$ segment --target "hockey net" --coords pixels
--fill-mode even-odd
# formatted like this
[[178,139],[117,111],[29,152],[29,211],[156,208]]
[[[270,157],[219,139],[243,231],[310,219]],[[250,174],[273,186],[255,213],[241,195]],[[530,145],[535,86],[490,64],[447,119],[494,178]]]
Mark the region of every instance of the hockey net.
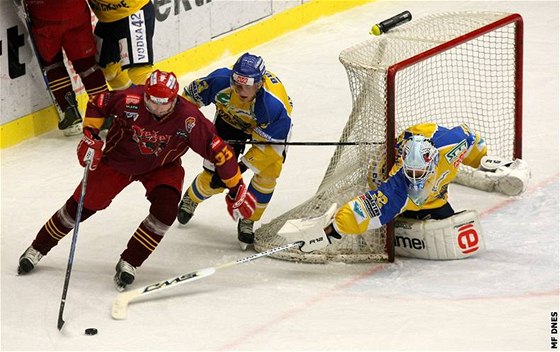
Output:
[[[340,54],[340,60],[347,72],[353,104],[349,118],[340,138],[340,142],[369,142],[369,144],[339,145],[331,159],[322,181],[313,197],[256,230],[255,249],[261,251],[285,244],[285,239],[276,234],[286,220],[318,216],[324,213],[333,202],[342,205],[354,197],[374,187],[384,179],[394,160],[394,138],[410,125],[425,122],[435,122],[449,127],[465,123],[480,133],[487,142],[489,154],[521,158],[521,83],[523,23],[521,16],[514,14],[479,12],[458,12],[437,14],[414,20],[379,37],[375,37],[347,49]],[[318,263],[333,261],[354,262],[394,261],[393,228],[390,224],[380,229],[371,231],[361,236],[347,236],[322,250],[306,254],[296,249],[273,254],[275,258],[296,261]],[[466,168],[460,172],[469,172]]]

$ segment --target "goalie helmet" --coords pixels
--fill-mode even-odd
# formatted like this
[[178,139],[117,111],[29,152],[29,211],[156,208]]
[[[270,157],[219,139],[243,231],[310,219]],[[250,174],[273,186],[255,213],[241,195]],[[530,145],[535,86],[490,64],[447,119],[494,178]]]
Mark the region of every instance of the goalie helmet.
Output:
[[263,59],[259,56],[253,55],[249,53],[245,53],[240,57],[234,65],[232,71],[231,82],[237,84],[245,86],[249,85],[250,86],[257,84],[262,81],[262,79],[266,71],[265,65]]
[[177,78],[174,73],[157,70],[155,70],[148,78],[145,83],[144,91],[145,95],[145,103],[147,110],[158,116],[162,116],[171,112],[175,105],[179,89]]
[[439,159],[439,151],[435,147],[430,140],[420,135],[413,135],[405,143],[402,155],[403,169],[407,182],[407,194],[418,206],[422,205],[428,197],[433,184],[435,172]]

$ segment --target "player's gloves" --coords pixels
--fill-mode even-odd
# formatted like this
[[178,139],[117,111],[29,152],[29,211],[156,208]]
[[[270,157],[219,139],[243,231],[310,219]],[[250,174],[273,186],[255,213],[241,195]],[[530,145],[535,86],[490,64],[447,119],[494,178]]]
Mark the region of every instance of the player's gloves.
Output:
[[103,140],[89,128],[85,128],[83,131],[84,135],[78,145],[77,150],[77,155],[81,166],[85,167],[86,163],[86,160],[91,160],[89,170],[95,170],[102,156],[102,149],[104,144]]
[[246,219],[252,216],[256,208],[256,200],[254,195],[249,191],[247,187],[242,180],[234,188],[230,189],[226,197],[225,197],[227,205],[228,211],[232,218],[236,221],[240,219]]

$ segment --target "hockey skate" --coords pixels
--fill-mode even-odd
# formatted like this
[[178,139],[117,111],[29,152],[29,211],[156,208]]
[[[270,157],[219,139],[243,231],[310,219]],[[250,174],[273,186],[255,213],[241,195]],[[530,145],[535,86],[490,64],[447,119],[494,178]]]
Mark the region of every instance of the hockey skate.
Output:
[[248,247],[254,243],[254,234],[253,229],[254,221],[246,219],[239,220],[237,229],[238,231],[238,239],[240,246],[243,251],[247,250]]
[[62,131],[65,136],[70,136],[80,134],[82,131],[82,119],[78,110],[78,105],[76,100],[75,93],[71,93],[67,94],[66,99],[70,105],[65,109],[64,116],[58,124],[58,128]]
[[19,258],[18,275],[29,273],[31,271],[32,271],[43,256],[42,254],[31,246],[29,246],[25,251]]
[[116,286],[116,289],[120,292],[124,291],[127,285],[132,284],[135,279],[135,274],[136,268],[127,262],[120,258],[115,268],[116,269],[116,273],[114,277],[114,281]]
[[183,224],[183,225],[188,223],[192,217],[198,204],[191,200],[187,192],[179,204],[179,208],[177,216],[179,223]]

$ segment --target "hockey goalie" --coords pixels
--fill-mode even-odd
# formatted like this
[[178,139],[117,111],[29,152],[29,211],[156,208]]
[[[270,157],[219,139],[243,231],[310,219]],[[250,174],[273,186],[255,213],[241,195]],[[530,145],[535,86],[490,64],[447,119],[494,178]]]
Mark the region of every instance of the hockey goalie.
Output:
[[448,185],[457,178],[460,164],[472,167],[477,170],[460,180],[462,184],[482,190],[499,192],[509,196],[518,195],[525,191],[530,177],[530,171],[526,162],[520,159],[510,160],[504,158],[487,156],[487,147],[483,137],[465,125],[449,128],[433,123],[425,123],[409,127],[397,138],[395,163],[387,179],[376,188],[357,196],[339,208],[334,203],[325,214],[317,218],[288,220],[278,233],[290,242],[303,241],[300,251],[309,252],[321,249],[345,236],[360,235],[371,229],[376,229],[395,219],[395,254],[402,256],[436,260],[463,259],[485,250],[484,236],[476,210],[455,211],[448,202]]

